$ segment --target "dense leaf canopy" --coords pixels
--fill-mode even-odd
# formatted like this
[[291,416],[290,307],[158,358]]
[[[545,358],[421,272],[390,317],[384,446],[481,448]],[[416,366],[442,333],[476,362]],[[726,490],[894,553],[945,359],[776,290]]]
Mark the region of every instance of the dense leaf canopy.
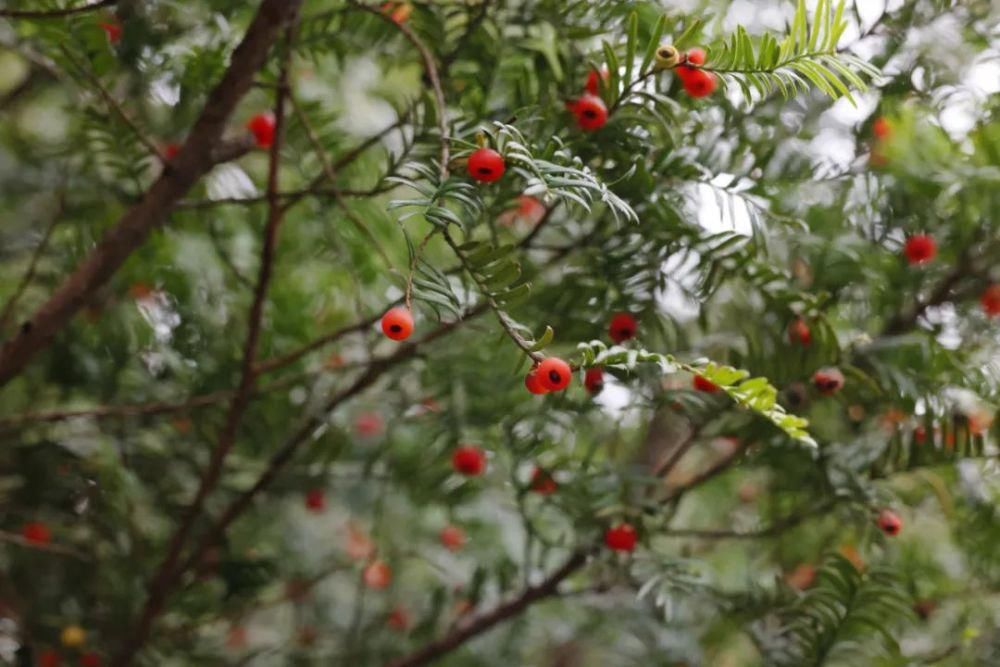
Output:
[[984,665],[1000,663],[1000,522],[995,411],[1000,399],[1000,6],[989,0],[619,0],[447,0],[385,3],[332,0],[6,0],[0,15],[0,661],[26,665],[272,665]]

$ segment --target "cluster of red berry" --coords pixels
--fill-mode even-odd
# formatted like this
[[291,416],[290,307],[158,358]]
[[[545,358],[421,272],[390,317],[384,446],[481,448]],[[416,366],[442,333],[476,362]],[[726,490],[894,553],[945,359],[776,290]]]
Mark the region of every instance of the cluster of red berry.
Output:
[[707,59],[706,52],[700,48],[693,48],[688,51],[683,58],[681,63],[675,69],[684,89],[691,97],[702,98],[712,94],[716,90],[717,84],[716,75],[702,68]]

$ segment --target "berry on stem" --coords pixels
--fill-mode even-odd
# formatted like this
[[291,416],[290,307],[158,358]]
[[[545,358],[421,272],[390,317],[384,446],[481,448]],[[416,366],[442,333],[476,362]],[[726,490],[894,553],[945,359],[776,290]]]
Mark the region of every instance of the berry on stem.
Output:
[[462,445],[455,449],[452,456],[452,465],[454,470],[459,473],[466,476],[479,476],[486,470],[486,453],[479,447],[472,445]]
[[595,367],[586,370],[584,381],[584,385],[587,391],[593,395],[595,395],[601,392],[604,386],[603,371],[600,367]]
[[588,93],[580,97],[572,106],[571,112],[575,115],[579,127],[586,132],[595,131],[601,128],[607,123],[608,117],[608,110],[604,102],[600,97]]
[[565,389],[570,383],[572,376],[572,370],[568,363],[561,359],[554,357],[549,357],[540,362],[536,370],[539,382],[541,386],[549,391],[557,391]]
[[621,523],[606,529],[604,536],[604,541],[606,546],[614,551],[627,552],[632,552],[635,548],[637,541],[637,534],[635,529],[630,523]]
[[381,7],[382,13],[387,15],[398,25],[406,22],[412,13],[414,7],[408,2],[384,2]]
[[549,390],[541,384],[538,374],[537,366],[526,374],[524,382],[525,386],[530,393],[538,395],[549,393]]
[[700,48],[693,48],[686,53],[683,59],[683,64],[677,65],[676,70],[677,74],[682,80],[689,75],[699,70],[697,68],[690,65],[703,65],[706,61],[707,56],[705,51]]
[[176,158],[180,151],[181,145],[175,142],[170,142],[164,146],[163,150],[164,156],[168,161]]
[[395,306],[385,313],[381,321],[381,327],[384,334],[392,340],[401,341],[406,339],[411,335],[414,328],[414,322],[411,312],[403,306]]
[[558,484],[551,474],[536,465],[532,472],[530,487],[531,491],[543,495],[550,495],[557,490]]
[[922,264],[930,261],[936,256],[937,250],[936,242],[930,235],[922,234],[918,234],[908,238],[904,247],[904,253],[909,263],[912,265]]
[[825,396],[829,396],[838,392],[844,385],[845,379],[842,373],[838,368],[832,367],[828,367],[816,371],[813,376],[813,384],[820,393]]
[[475,180],[488,183],[496,181],[502,177],[505,171],[505,164],[504,159],[497,151],[485,147],[481,147],[475,151],[468,157],[467,170],[470,176]]
[[365,585],[370,588],[377,590],[381,590],[387,588],[391,582],[392,578],[392,572],[390,566],[381,559],[376,559],[370,563],[364,568],[362,577]]
[[877,522],[879,529],[888,536],[894,536],[898,535],[902,527],[902,521],[898,515],[888,509],[882,509],[878,516]]
[[609,78],[609,72],[606,67],[602,67],[599,71],[595,69],[591,69],[588,73],[585,85],[586,92],[594,96],[599,96],[600,82],[602,81],[607,82]]
[[23,525],[21,531],[22,537],[30,543],[35,544],[48,544],[51,540],[51,531],[45,523],[41,522],[28,522]]
[[268,148],[273,144],[276,124],[274,116],[270,112],[255,114],[248,122],[246,127],[254,136],[257,146],[261,148]]
[[692,385],[695,390],[708,393],[715,393],[719,392],[721,388],[717,385],[700,375],[694,375]]
[[638,323],[633,315],[626,313],[617,313],[611,318],[608,329],[609,337],[616,343],[621,343],[632,338],[636,335]]
[[325,496],[323,491],[320,489],[311,489],[306,493],[305,500],[305,505],[308,510],[318,513],[323,511],[326,506]]
[[993,284],[985,289],[980,298],[981,305],[984,312],[991,317],[1000,316],[1000,284]]
[[455,552],[460,550],[464,547],[466,540],[466,533],[460,528],[453,525],[448,525],[441,530],[440,535],[440,540],[443,546],[449,550]]
[[805,347],[811,345],[811,331],[807,323],[801,318],[797,318],[791,322],[788,328],[788,334],[789,338],[792,343],[798,343]]

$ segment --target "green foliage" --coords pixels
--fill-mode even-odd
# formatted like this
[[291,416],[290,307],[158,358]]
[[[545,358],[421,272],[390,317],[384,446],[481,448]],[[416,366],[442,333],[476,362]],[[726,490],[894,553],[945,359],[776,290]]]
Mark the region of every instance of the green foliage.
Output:
[[[214,0],[103,5],[47,0],[0,3],[0,344],[30,333],[58,293],[73,316],[0,391],[0,641],[29,666],[48,648],[75,664],[81,653],[60,648],[60,630],[76,622],[105,663],[135,634],[144,606],[154,617],[135,664],[384,665],[441,645],[449,649],[426,664],[459,665],[987,665],[1000,663],[997,454],[1000,369],[997,324],[980,299],[1000,279],[997,181],[1000,141],[993,84],[997,3],[924,0],[896,3],[771,0],[759,3],[553,0],[388,3],[310,0],[290,33],[273,25],[277,39],[210,150],[221,161],[199,179],[156,154],[188,137],[218,83],[247,56],[238,46],[261,3]],[[111,271],[94,249],[137,202],[173,198],[149,233],[121,233],[124,263]],[[684,70],[656,65],[658,48],[705,48],[720,91],[695,100],[680,85]],[[246,130],[248,118],[273,109],[286,53],[289,93],[276,163]],[[583,132],[568,111],[591,71],[608,68],[596,87],[609,112],[606,126]],[[568,390],[535,396],[525,390],[525,372],[544,356],[564,358],[574,369]],[[488,185],[468,178],[465,159],[481,145],[501,152],[507,172]],[[179,569],[161,602],[150,598],[156,574],[187,516]],[[411,307],[416,327],[407,341],[386,340],[378,325],[383,312],[400,303]],[[487,468],[479,477],[456,474],[451,456],[462,443],[483,448]],[[605,548],[604,531],[622,521],[635,526],[638,546],[630,555]],[[933,235],[938,256],[917,266],[903,257],[907,236]],[[813,385],[813,373],[829,366],[844,373],[845,385],[830,396]],[[385,589],[364,584],[363,571],[376,558],[393,571]],[[619,343],[608,325],[617,312],[636,318],[635,336]],[[898,536],[882,534],[874,518],[889,507],[904,520]],[[35,545],[20,533],[28,522],[45,522],[53,541]],[[69,15],[8,19],[11,10],[69,9]],[[446,525],[465,531],[461,549],[441,544]],[[100,24],[116,20],[124,32],[113,44]],[[322,491],[325,507],[303,507],[308,491]],[[575,567],[555,586],[544,583],[567,562]],[[694,390],[692,375],[719,386],[716,392]],[[209,490],[200,508],[190,509],[205,480]]]

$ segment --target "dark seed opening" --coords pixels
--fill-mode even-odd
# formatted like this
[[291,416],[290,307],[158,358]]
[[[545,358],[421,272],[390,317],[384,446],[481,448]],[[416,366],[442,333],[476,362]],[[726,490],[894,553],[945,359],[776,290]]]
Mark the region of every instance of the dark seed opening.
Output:
[[597,115],[595,111],[588,109],[583,112],[583,115],[588,118],[596,118]]
[[620,330],[620,336],[625,337],[631,337],[633,334],[632,330],[627,328],[624,328]]
[[390,324],[390,331],[394,332],[398,332],[402,331],[402,327],[400,325],[396,324],[392,324],[391,326]]
[[477,172],[483,175],[489,175],[493,173],[493,169],[486,167],[479,167]]
[[557,384],[561,382],[561,376],[559,372],[551,370],[548,375],[552,383]]

